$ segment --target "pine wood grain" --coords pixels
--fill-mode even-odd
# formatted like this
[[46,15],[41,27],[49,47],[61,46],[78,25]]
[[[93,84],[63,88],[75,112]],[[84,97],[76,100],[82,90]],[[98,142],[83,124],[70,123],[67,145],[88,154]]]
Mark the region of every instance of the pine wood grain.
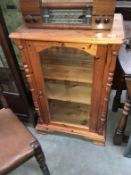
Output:
[[123,18],[121,14],[115,14],[114,19],[114,21],[112,29],[109,31],[104,31],[86,30],[63,30],[39,29],[30,29],[24,26],[22,26],[19,28],[14,32],[10,34],[10,38],[17,39],[24,39],[29,40],[38,41],[63,42],[71,43],[96,44],[122,44],[123,42],[124,35]]
[[41,132],[41,133],[46,131],[51,132],[58,132],[60,131],[64,133],[67,133],[79,136],[83,136],[85,138],[92,140],[98,141],[104,144],[105,142],[105,137],[102,135],[98,135],[97,133],[89,132],[88,128],[84,128],[84,129],[82,128],[66,124],[56,122],[58,123],[56,125],[55,122],[51,122],[53,123],[50,123],[50,125],[46,125],[42,124],[44,125],[38,124],[36,128],[36,129]]
[[86,86],[82,85],[79,85],[79,83],[72,84],[66,83],[60,82],[62,83],[57,83],[49,81],[46,81],[46,90],[48,99],[60,100],[63,101],[74,102],[78,103],[89,104],[90,106],[91,102],[91,86],[89,86],[89,87],[85,85]]
[[[59,3],[72,2],[80,2],[80,0],[42,0],[42,3],[55,3],[53,2]],[[93,0],[81,0],[81,2],[93,2]]]
[[93,69],[93,67],[88,68],[76,67],[71,66],[55,65],[51,65],[47,64],[43,66],[43,70],[45,79],[59,80],[72,81],[84,83],[92,83]]
[[65,102],[54,100],[49,100],[49,104],[51,116],[51,120],[54,121],[58,122],[74,124],[79,125],[87,126],[89,119],[90,106],[83,104],[75,103]]

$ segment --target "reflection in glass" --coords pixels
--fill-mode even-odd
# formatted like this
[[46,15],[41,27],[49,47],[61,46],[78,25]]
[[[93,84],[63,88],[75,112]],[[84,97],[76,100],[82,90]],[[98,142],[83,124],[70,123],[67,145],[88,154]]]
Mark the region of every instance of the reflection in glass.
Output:
[[55,47],[53,48],[47,49],[40,53],[41,63],[43,72],[43,76],[45,80],[45,87],[48,99],[51,116],[51,120],[53,121],[80,125],[88,125],[89,116],[90,112],[91,99],[91,95],[93,72],[94,57],[83,51],[73,48],[59,48]]
[[17,93],[17,89],[12,75],[10,70],[8,66],[8,64],[6,60],[6,58],[3,52],[1,45],[0,46],[0,83],[3,90],[4,91],[8,92]]

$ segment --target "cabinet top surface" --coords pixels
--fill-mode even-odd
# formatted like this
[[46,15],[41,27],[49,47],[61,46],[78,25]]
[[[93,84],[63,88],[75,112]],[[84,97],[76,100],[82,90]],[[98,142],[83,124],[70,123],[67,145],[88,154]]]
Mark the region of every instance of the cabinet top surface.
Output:
[[10,36],[10,38],[15,39],[30,40],[37,41],[47,41],[64,42],[83,43],[105,44],[119,44],[123,43],[124,36],[125,34],[123,22],[123,18],[121,14],[115,14],[114,19],[112,30],[108,31],[103,30],[99,31],[89,30],[70,30],[46,29],[31,29],[24,26],[19,27],[16,31],[11,33]]

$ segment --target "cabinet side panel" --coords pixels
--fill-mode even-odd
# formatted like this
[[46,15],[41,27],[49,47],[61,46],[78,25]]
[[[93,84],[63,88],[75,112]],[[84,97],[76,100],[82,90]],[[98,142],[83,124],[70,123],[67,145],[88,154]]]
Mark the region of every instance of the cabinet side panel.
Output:
[[106,127],[106,123],[108,107],[109,97],[112,85],[114,74],[114,73],[116,66],[116,61],[118,54],[118,50],[119,52],[120,45],[115,45],[115,44],[113,45],[109,45],[108,48],[107,59],[106,64],[104,70],[103,84],[102,89],[101,97],[100,102],[99,112],[99,116],[97,124],[97,133],[101,135],[103,135],[105,131]]
[[91,111],[90,115],[89,130],[92,132],[96,132],[97,128],[97,124],[99,116],[98,117],[98,113],[100,105],[100,101],[102,88],[102,84],[104,73],[105,61],[106,63],[107,46],[105,45],[99,45],[97,49],[96,59],[95,61],[93,75],[93,85],[91,105]]

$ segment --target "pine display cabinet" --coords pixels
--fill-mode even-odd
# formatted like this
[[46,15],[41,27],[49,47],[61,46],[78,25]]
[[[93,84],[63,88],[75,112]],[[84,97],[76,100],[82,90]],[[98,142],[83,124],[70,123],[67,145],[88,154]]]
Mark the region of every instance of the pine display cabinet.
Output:
[[39,117],[39,120],[36,127],[41,133],[54,132],[59,132],[72,134],[85,137],[97,143],[105,143],[105,139],[106,119],[108,107],[109,96],[112,84],[117,57],[120,46],[122,44],[124,36],[123,19],[120,14],[115,14],[112,30],[108,31],[82,30],[69,30],[47,29],[30,29],[23,26],[19,28],[14,32],[10,34],[10,38],[14,39],[20,51],[26,75],[32,94],[35,107]]

